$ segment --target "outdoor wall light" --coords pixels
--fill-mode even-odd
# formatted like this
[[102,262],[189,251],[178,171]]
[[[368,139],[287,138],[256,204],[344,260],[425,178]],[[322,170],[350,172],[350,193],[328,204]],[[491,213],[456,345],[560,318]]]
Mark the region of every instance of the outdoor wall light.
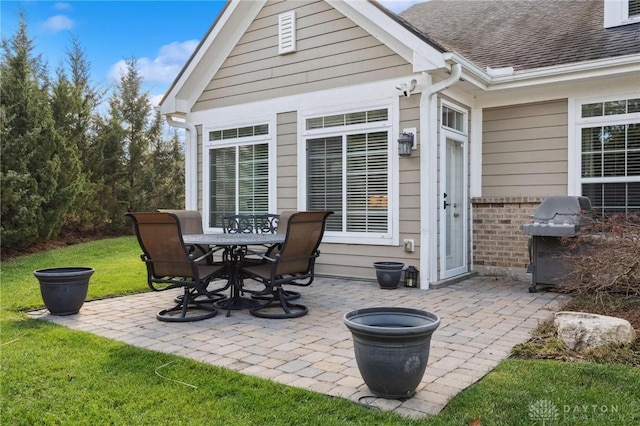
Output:
[[405,276],[404,283],[405,287],[413,288],[417,288],[419,285],[419,271],[414,266],[410,266],[405,269]]
[[406,157],[411,156],[411,152],[414,144],[414,133],[409,133],[403,132],[398,141],[398,151],[400,157]]

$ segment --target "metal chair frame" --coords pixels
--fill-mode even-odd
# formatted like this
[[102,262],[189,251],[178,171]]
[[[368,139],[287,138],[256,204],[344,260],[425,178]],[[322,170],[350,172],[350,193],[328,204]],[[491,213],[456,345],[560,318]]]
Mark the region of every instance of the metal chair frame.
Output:
[[222,216],[222,226],[225,233],[270,233],[272,234],[277,232],[279,221],[279,215],[275,214],[236,214],[234,215],[230,215]]

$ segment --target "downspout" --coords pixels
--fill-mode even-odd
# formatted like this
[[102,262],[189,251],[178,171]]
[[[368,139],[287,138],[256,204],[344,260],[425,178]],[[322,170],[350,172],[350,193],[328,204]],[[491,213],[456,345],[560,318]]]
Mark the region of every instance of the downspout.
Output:
[[186,121],[177,121],[170,115],[165,116],[167,122],[170,126],[185,129],[187,133],[187,139],[185,143],[185,210],[198,210],[197,199],[197,128],[191,123]]
[[441,82],[431,85],[431,76],[427,73],[423,73],[428,86],[422,92],[420,102],[420,115],[421,129],[427,130],[421,132],[420,146],[428,149],[420,155],[420,201],[421,245],[420,270],[429,272],[428,279],[419,280],[421,289],[428,289],[431,282],[437,281],[438,255],[438,238],[433,237],[437,234],[437,213],[439,206],[439,200],[437,188],[438,176],[438,140],[437,117],[437,105],[434,95],[459,81],[462,71],[462,66],[458,63],[453,63],[449,77]]

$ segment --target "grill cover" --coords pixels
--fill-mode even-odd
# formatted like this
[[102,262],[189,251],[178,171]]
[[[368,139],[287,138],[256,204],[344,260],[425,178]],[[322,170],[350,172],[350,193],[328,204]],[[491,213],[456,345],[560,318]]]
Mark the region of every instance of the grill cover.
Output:
[[584,213],[592,210],[589,198],[578,196],[552,196],[545,199],[533,214],[534,223],[523,225],[523,233],[529,235],[561,237],[566,236],[575,236],[578,232],[580,227],[586,222],[587,218]]

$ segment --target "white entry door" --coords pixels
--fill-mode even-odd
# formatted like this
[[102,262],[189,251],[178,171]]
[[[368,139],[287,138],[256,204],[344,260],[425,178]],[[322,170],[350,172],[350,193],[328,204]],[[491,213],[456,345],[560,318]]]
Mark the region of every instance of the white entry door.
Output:
[[444,279],[459,275],[467,272],[467,210],[466,193],[465,138],[456,137],[456,135],[444,136],[444,154],[442,160],[443,169],[441,187],[441,218],[440,222],[441,248],[441,278]]

